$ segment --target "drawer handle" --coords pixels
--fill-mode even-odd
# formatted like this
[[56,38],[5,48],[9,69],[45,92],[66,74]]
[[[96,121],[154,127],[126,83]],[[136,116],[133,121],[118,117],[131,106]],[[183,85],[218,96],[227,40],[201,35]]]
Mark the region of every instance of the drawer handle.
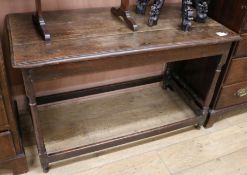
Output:
[[245,88],[239,89],[236,94],[237,96],[241,98],[242,97],[243,97],[247,96],[247,87]]

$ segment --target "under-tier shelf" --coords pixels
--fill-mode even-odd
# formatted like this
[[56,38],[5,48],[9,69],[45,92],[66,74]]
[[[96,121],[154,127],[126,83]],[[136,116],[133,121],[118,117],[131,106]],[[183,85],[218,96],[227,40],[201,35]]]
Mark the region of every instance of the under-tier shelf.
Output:
[[[194,113],[180,98],[175,92],[163,90],[160,86],[160,82],[155,84],[142,86],[129,89],[121,90],[117,92],[109,92],[104,94],[78,99],[64,103],[57,103],[52,105],[40,107],[40,118],[43,131],[48,152],[55,152],[83,145],[87,145],[115,138],[124,136],[174,123],[176,123],[196,117]],[[27,122],[30,118],[30,116],[26,115],[22,117],[24,135],[30,135],[31,122]]]

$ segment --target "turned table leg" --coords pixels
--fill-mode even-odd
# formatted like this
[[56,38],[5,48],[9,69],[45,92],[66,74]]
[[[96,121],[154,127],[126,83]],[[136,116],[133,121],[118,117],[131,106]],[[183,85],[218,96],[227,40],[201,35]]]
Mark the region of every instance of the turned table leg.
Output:
[[49,168],[49,165],[47,152],[45,147],[43,135],[42,130],[40,124],[38,113],[38,109],[36,100],[32,77],[31,72],[33,70],[27,69],[23,69],[22,72],[26,94],[27,97],[29,101],[29,105],[30,107],[32,120],[35,137],[38,151],[41,164],[42,167],[44,172],[48,172]]
[[135,22],[131,16],[129,12],[129,0],[121,0],[121,4],[120,8],[115,8],[114,6],[111,10],[112,14],[113,14],[118,17],[122,17],[124,21],[125,21],[127,25],[131,30],[136,31],[138,30],[138,26]]
[[37,28],[41,35],[45,41],[49,41],[51,38],[51,37],[46,28],[46,24],[42,15],[41,0],[35,0],[36,4],[36,12],[37,13],[33,14],[32,18],[33,16],[33,22]]

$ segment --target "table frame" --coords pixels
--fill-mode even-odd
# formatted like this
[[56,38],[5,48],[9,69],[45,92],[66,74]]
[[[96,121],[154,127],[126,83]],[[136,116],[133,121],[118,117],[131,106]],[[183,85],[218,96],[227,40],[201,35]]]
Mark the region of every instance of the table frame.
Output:
[[[92,144],[52,153],[48,153],[45,146],[43,132],[42,134],[41,124],[39,120],[38,107],[37,101],[43,101],[42,103],[50,102],[54,100],[47,100],[55,96],[40,97],[42,98],[36,98],[34,86],[35,83],[34,78],[34,72],[36,67],[21,68],[25,87],[26,95],[28,97],[34,130],[39,156],[42,167],[44,172],[48,172],[50,163],[97,151],[115,146],[124,144],[160,134],[185,127],[193,125],[200,127],[204,124],[209,112],[209,109],[220,73],[223,66],[228,58],[228,55],[232,42],[226,43],[210,43],[207,45],[196,45],[189,48],[185,46],[178,48],[174,48],[166,50],[162,50],[162,53],[169,55],[169,58],[165,58],[167,63],[169,63],[163,75],[153,77],[149,77],[137,80],[109,85],[87,89],[74,93],[81,94],[78,96],[83,96],[105,92],[120,89],[152,83],[164,80],[164,88],[171,87],[177,92],[194,111],[196,116],[182,121],[150,129],[120,137],[115,138]],[[211,56],[219,56],[220,60],[215,71],[211,85],[204,101],[197,97],[195,93],[175,74],[173,73],[171,64],[176,61],[188,60],[201,58],[202,57]],[[150,51],[146,51],[150,53],[154,53],[154,58],[156,52]],[[202,55],[202,51],[204,53],[206,48],[207,52]],[[191,48],[192,52],[186,50]],[[65,94],[61,94],[61,96],[66,96]],[[184,58],[180,58],[182,54]],[[71,94],[66,97],[72,96]]]

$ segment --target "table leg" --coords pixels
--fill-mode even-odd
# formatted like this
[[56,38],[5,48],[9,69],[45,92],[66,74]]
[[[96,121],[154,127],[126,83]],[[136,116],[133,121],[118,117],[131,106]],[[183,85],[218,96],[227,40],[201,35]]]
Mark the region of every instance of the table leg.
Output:
[[209,126],[213,124],[211,123],[214,121],[210,121],[208,126],[208,124],[207,119],[210,114],[210,106],[212,102],[214,94],[217,84],[218,81],[222,70],[223,65],[226,63],[228,57],[228,53],[226,53],[222,55],[220,59],[216,69],[215,72],[214,76],[212,80],[212,82],[207,93],[207,95],[203,104],[202,103],[202,108],[203,116],[205,116],[204,120],[200,121],[200,125],[202,126],[203,125],[207,127],[211,127]]
[[[212,106],[211,104],[213,99],[213,97],[216,87],[218,81],[222,70],[222,68],[226,62],[228,58],[228,53],[224,53],[226,54],[222,55],[220,60],[215,71],[215,74],[212,81],[211,86],[207,95],[204,106],[208,106],[209,108],[210,104]],[[220,116],[212,114],[210,115],[212,116],[208,116],[211,114],[209,113],[210,114],[206,117],[210,117],[207,122],[205,120],[204,125],[204,126],[208,128],[213,126],[213,124],[217,121]]]
[[113,14],[118,17],[122,17],[124,21],[125,21],[127,25],[131,30],[136,31],[138,30],[138,26],[135,22],[131,16],[129,12],[129,0],[121,0],[121,4],[120,8],[114,8],[116,7],[111,8],[111,10],[112,14]]
[[[197,105],[194,101],[196,97],[190,94],[194,94],[194,90],[193,92],[192,89],[188,89],[185,85],[183,81],[182,83],[180,78],[175,81],[174,75],[172,75],[173,69],[174,69],[173,62],[170,63],[167,63],[164,73],[163,82],[163,89],[167,90],[169,89],[173,91],[177,91],[177,92],[181,97],[191,108],[195,110],[195,114],[196,114],[198,118],[197,122],[194,126],[196,127],[194,128],[200,129],[203,124],[204,124],[208,114],[210,108],[202,106],[204,107],[202,108],[198,107],[198,103]],[[179,83],[174,83],[178,80],[180,80]],[[195,108],[195,104],[196,106]]]
[[228,57],[228,53],[227,53],[223,55],[222,55],[220,60],[215,71],[215,72],[211,85],[207,94],[207,95],[204,105],[205,106],[209,107],[212,101],[212,100],[215,90],[218,80],[222,70],[222,68],[226,62]]
[[37,28],[41,35],[45,41],[49,41],[51,38],[50,34],[49,33],[46,28],[46,24],[42,15],[41,0],[35,0],[36,4],[36,13],[32,16],[33,20],[33,22]]
[[212,112],[211,111],[208,117],[208,119],[204,125],[205,128],[209,128],[213,127],[214,123],[215,123],[221,119],[223,117],[218,115],[220,114],[215,114]]
[[163,80],[163,89],[171,89],[172,91],[172,87],[170,86],[171,74],[171,66],[168,62],[166,65],[165,71],[164,69]]
[[37,146],[40,160],[41,164],[42,167],[44,172],[48,172],[49,168],[48,165],[49,167],[48,157],[44,142],[44,140],[42,130],[40,124],[38,113],[38,109],[36,100],[34,88],[33,81],[31,73],[32,70],[30,69],[23,69],[22,72],[26,94],[27,97],[29,101],[29,103],[31,114],[33,125],[35,136]]
[[[202,100],[198,99],[194,92],[193,89],[189,88],[185,86],[184,82],[182,82],[180,78],[176,78],[172,72],[174,68],[172,67],[172,63],[168,63],[165,70],[164,77],[163,88],[166,89],[169,87],[172,87],[169,89],[172,89],[174,85],[175,84],[170,82],[172,82],[172,79],[176,79],[176,81],[178,81],[182,88],[186,90],[185,92],[191,96],[192,94],[192,98],[201,106],[199,110],[200,110],[200,113],[198,113],[200,118],[195,126],[195,127],[199,128],[204,125],[205,126],[209,127],[213,125],[212,124],[216,119],[211,117],[206,124],[206,121],[210,112],[210,106],[213,100],[214,93],[220,76],[223,65],[225,64],[228,58],[228,53],[224,53],[226,54],[222,54],[222,55],[218,63],[217,62],[217,67],[214,74],[213,78],[206,96],[205,100],[201,101]],[[193,108],[194,105],[190,105],[191,100],[186,102]],[[178,91],[178,88],[175,89]],[[199,109],[194,108],[197,110]]]

